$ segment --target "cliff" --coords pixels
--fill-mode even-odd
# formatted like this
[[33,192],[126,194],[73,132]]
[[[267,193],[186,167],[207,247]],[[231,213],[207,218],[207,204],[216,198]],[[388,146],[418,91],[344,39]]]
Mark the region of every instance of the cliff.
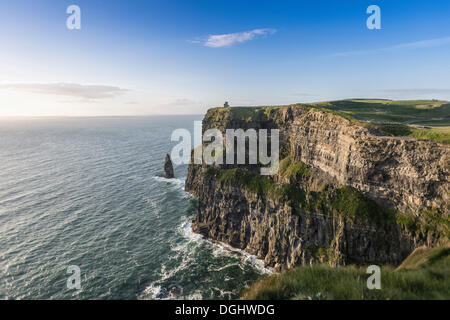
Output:
[[193,224],[194,231],[214,240],[222,241],[253,254],[264,260],[267,265],[279,270],[316,262],[327,262],[333,265],[377,263],[397,265],[417,247],[447,243],[449,236],[449,207],[450,145],[406,137],[388,136],[381,126],[360,122],[342,114],[311,105],[294,105],[281,107],[237,108],[218,108],[209,110],[203,121],[203,131],[210,128],[225,129],[280,129],[280,167],[277,175],[270,177],[260,176],[252,165],[190,165],[185,188],[199,199],[198,213]]

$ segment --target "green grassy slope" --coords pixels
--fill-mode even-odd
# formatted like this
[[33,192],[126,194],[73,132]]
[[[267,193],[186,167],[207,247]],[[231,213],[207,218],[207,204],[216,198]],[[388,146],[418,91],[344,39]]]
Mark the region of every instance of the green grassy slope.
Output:
[[447,246],[438,248],[417,250],[396,270],[390,267],[381,267],[381,289],[368,290],[366,282],[369,276],[366,272],[366,268],[351,266],[333,268],[322,265],[318,265],[309,267],[305,266],[290,270],[283,273],[269,276],[255,283],[243,291],[242,298],[250,300],[261,299],[279,300],[284,299],[350,299],[354,300],[365,299],[450,299],[450,248]]
[[449,144],[450,142],[450,103],[446,101],[432,100],[412,100],[398,101],[375,99],[355,99],[353,100],[346,100],[317,103],[318,106],[331,110],[347,114],[356,119],[369,121],[373,122],[373,126],[388,135],[395,136],[405,136],[425,140],[429,140]]
[[[350,99],[347,100],[320,102],[309,104],[297,104],[292,106],[296,107],[311,108],[332,112],[347,119],[352,120],[353,123],[372,128],[377,130],[388,136],[400,136],[411,137],[424,140],[430,140],[443,143],[450,144],[450,102],[435,100],[410,100],[398,101],[378,99]],[[226,113],[231,116],[247,121],[256,121],[272,119],[277,123],[278,109],[288,106],[264,106],[259,107],[244,107],[216,108],[212,110],[211,115],[220,118]]]
[[404,123],[414,122],[413,123],[432,125],[435,122],[450,125],[450,103],[446,101],[430,100],[406,100],[402,101],[382,100],[372,100],[357,99],[353,100],[346,100],[326,102],[316,104],[335,111],[344,112],[357,117],[369,120]]
[[[450,253],[449,247],[442,247],[431,249],[424,247],[420,247],[413,251],[403,262],[396,270],[412,270],[424,267],[427,267],[434,264],[435,262],[447,257]],[[450,273],[448,276],[450,277]]]

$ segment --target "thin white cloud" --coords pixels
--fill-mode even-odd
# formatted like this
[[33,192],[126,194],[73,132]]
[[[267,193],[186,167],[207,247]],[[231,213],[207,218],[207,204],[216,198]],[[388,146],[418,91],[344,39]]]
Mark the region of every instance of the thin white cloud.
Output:
[[128,90],[114,86],[102,85],[84,85],[72,83],[60,83],[48,84],[30,83],[26,84],[22,83],[18,83],[14,84],[0,84],[0,90],[6,89],[41,94],[65,96],[79,98],[83,100],[93,100],[113,98]]
[[170,107],[190,106],[192,106],[201,105],[202,103],[198,101],[196,101],[186,98],[178,98],[165,103],[165,106]]
[[377,90],[377,96],[380,96],[392,99],[431,99],[446,100],[450,100],[450,88],[394,88],[392,89]]
[[383,92],[385,92],[395,94],[417,94],[421,95],[432,94],[450,94],[450,89],[446,88],[419,88],[415,89],[391,89],[383,90]]
[[274,34],[276,31],[275,29],[267,28],[261,29],[256,29],[249,31],[233,33],[216,35],[209,35],[206,40],[199,40],[189,41],[192,43],[202,43],[204,46],[212,48],[230,47],[231,46],[238,43],[242,43],[262,37]]
[[406,49],[416,49],[433,47],[445,45],[450,43],[450,36],[442,38],[412,42],[399,44],[387,47],[375,49],[365,50],[361,50],[342,52],[333,54],[333,56],[351,56],[358,55],[375,53],[382,52],[394,52]]

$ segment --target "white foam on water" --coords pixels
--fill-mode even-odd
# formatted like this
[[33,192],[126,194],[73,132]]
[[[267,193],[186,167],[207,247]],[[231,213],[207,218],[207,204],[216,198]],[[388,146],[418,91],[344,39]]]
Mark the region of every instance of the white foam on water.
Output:
[[185,198],[193,198],[193,195],[192,195],[184,190],[185,186],[186,177],[179,178],[175,178],[169,179],[162,177],[155,176],[153,177],[155,181],[161,182],[168,183],[176,187],[181,191],[182,191],[182,197]]
[[[150,284],[151,285],[147,286],[143,292],[138,298],[143,300],[149,298],[153,300],[175,300],[180,298],[180,296],[171,291],[168,291],[164,288],[158,285]],[[193,300],[195,299],[191,299],[189,300]],[[185,298],[187,297],[182,297]]]
[[[201,291],[196,291],[187,296],[183,295],[182,290],[177,290],[181,288],[168,288],[164,287],[163,283],[167,280],[175,276],[180,272],[189,268],[189,266],[196,261],[194,261],[195,257],[191,255],[192,251],[192,245],[193,241],[189,240],[188,242],[184,242],[176,245],[171,245],[171,250],[177,254],[169,258],[172,262],[174,260],[177,262],[174,267],[168,267],[166,263],[162,264],[159,273],[159,279],[149,284],[144,290],[140,298],[143,299],[172,300],[180,298],[190,300],[202,299]],[[177,229],[180,234],[183,223]],[[180,262],[177,261],[181,258]],[[174,289],[178,292],[174,292]]]
[[141,295],[142,296],[150,296],[153,300],[161,291],[161,286],[156,286],[151,284],[146,287]]
[[195,291],[195,292],[189,295],[184,297],[187,300],[202,300],[203,298],[203,297],[200,291]]
[[[177,263],[175,268],[168,268],[166,263],[161,266],[159,279],[149,284],[140,295],[139,299],[156,299],[163,300],[180,299],[195,300],[203,298],[201,291],[197,290],[187,296],[183,295],[182,290],[165,288],[163,283],[174,276],[178,273],[188,268],[193,263],[195,258],[192,254],[193,250],[200,245],[206,245],[211,247],[213,256],[229,256],[238,257],[242,262],[251,264],[264,274],[269,274],[274,272],[271,268],[264,267],[264,262],[256,257],[242,250],[234,248],[226,243],[205,239],[203,236],[192,231],[192,217],[183,216],[180,223],[176,229],[177,233],[188,240],[175,245],[171,245],[171,250],[177,254],[169,259],[176,260],[181,258],[181,262]],[[194,197],[192,195],[184,191],[185,183],[185,178],[179,178],[169,179],[155,176],[154,179],[159,182],[169,184],[175,187],[182,192],[182,196],[188,198]],[[211,271],[220,271],[233,266],[237,266],[243,270],[242,263],[231,263],[221,267],[208,269]],[[232,296],[233,292],[223,291],[215,287],[213,289],[218,291],[221,297]],[[149,203],[152,207],[157,203]]]
[[171,287],[167,288],[158,284],[166,279],[160,279],[146,286],[142,293],[139,295],[138,299],[143,300],[149,299],[156,300],[176,300],[180,299],[189,300],[202,300],[203,298],[202,294],[200,290],[196,290],[187,296],[183,292],[183,288],[176,286]]
[[160,218],[160,206],[153,200],[149,198],[145,198],[145,202],[147,203],[150,208],[152,213],[157,217]]
[[265,267],[264,261],[249,253],[243,250],[239,249],[233,247],[228,244],[222,242],[214,241],[213,244],[216,244],[213,254],[218,255],[230,255],[232,254],[240,256],[242,260],[253,265],[259,270],[266,274],[270,274],[275,272],[271,267]]
[[[192,223],[188,217],[183,217],[182,222],[177,229],[179,233],[190,241],[193,241],[202,244],[207,244],[213,247],[213,256],[227,256],[234,255],[240,257],[243,261],[251,264],[257,268],[260,271],[266,274],[274,273],[273,269],[269,267],[265,267],[263,260],[259,259],[255,256],[243,250],[235,248],[225,243],[217,241],[213,241],[206,239],[201,235],[193,232],[192,229]],[[224,268],[229,267],[225,266]]]
[[213,287],[212,289],[217,291],[219,292],[219,296],[221,297],[225,297],[229,298],[233,296],[234,292],[228,291],[223,290],[217,287]]
[[224,270],[231,267],[238,266],[240,265],[237,263],[232,263],[216,268],[209,267],[208,270],[208,271],[212,271],[216,272]]
[[187,239],[191,242],[194,242],[202,244],[206,242],[202,235],[194,233],[192,230],[192,223],[190,219],[190,218],[186,216],[182,218],[182,222],[181,223],[177,228],[177,232]]
[[[186,296],[181,293],[178,294],[163,287],[160,284],[174,276],[179,272],[186,269],[193,261],[194,257],[191,256],[192,248],[192,244],[201,245],[207,245],[213,248],[213,256],[230,256],[239,257],[242,262],[251,264],[264,274],[270,274],[274,272],[271,268],[265,267],[263,261],[248,253],[242,250],[234,248],[227,244],[220,242],[207,240],[201,235],[193,232],[191,218],[184,216],[176,230],[178,234],[182,235],[188,241],[175,246],[170,249],[178,254],[170,259],[177,259],[182,256],[182,261],[174,268],[168,270],[166,264],[162,264],[159,279],[149,284],[144,290],[139,298],[142,299],[148,299],[171,300],[175,299],[198,300],[203,299],[201,291],[196,291]],[[231,263],[224,266],[209,270],[212,271],[220,271],[233,266],[243,267],[238,263]],[[221,297],[232,296],[234,292],[224,291],[216,287],[211,288],[219,291]],[[231,280],[228,278],[223,281]]]
[[186,177],[182,178],[170,178],[172,179],[165,178],[163,177],[155,176],[153,177],[156,181],[169,183],[174,184],[182,188],[184,188],[185,182]]

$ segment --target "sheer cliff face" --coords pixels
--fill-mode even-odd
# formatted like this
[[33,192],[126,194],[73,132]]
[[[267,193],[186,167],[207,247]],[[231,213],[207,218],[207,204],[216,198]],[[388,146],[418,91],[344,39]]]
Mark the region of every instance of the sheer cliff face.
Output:
[[276,128],[280,130],[280,143],[284,156],[289,155],[292,161],[307,164],[314,176],[307,179],[297,177],[275,176],[271,179],[281,185],[285,183],[295,185],[305,191],[307,204],[312,201],[313,192],[326,189],[331,195],[333,190],[345,186],[353,187],[383,207],[403,212],[405,216],[424,222],[425,211],[437,209],[438,219],[444,226],[425,228],[398,223],[391,219],[380,221],[342,215],[332,206],[325,203],[318,206],[301,206],[288,199],[259,194],[240,185],[233,185],[208,174],[208,167],[204,165],[190,165],[185,189],[199,198],[199,210],[193,224],[193,229],[209,238],[225,242],[254,254],[276,269],[282,269],[318,261],[334,264],[359,263],[382,263],[397,264],[418,246],[447,241],[449,206],[450,146],[427,141],[418,141],[413,139],[381,136],[337,115],[315,109],[294,106],[270,109],[254,117],[237,115],[229,109],[211,109],[203,120],[203,130],[211,128],[227,129]]
[[352,186],[361,191],[373,199],[402,211],[410,211],[416,213],[420,210],[429,207],[439,207],[449,203],[450,151],[449,146],[428,141],[420,141],[410,138],[377,136],[371,133],[365,128],[352,124],[347,120],[329,113],[314,111],[306,111],[293,108],[289,108],[284,111],[284,123],[282,127],[295,159],[317,168],[335,178],[339,184]]

